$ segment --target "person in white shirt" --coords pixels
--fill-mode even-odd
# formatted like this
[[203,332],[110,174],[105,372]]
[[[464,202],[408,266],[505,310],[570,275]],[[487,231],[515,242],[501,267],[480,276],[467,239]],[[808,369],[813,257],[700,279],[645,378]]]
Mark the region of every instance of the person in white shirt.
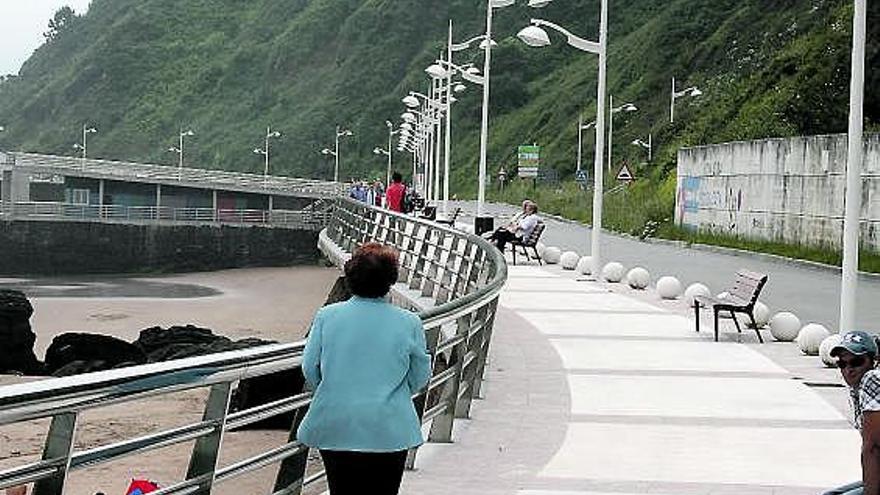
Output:
[[529,201],[527,205],[524,204],[525,213],[514,222],[505,227],[497,229],[489,239],[500,251],[504,252],[506,244],[514,240],[519,240],[528,239],[541,219],[537,216],[538,206],[533,202]]

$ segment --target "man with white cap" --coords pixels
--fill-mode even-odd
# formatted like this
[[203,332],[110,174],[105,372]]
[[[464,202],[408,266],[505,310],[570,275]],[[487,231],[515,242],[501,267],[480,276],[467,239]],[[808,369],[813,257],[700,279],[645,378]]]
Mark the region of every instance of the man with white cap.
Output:
[[850,390],[850,399],[853,412],[853,424],[861,432],[862,438],[861,460],[863,476],[863,480],[825,493],[825,495],[880,495],[880,372],[876,368],[878,352],[876,337],[862,331],[851,331],[844,335],[841,342],[830,351],[831,356],[837,358],[837,364],[843,378]]

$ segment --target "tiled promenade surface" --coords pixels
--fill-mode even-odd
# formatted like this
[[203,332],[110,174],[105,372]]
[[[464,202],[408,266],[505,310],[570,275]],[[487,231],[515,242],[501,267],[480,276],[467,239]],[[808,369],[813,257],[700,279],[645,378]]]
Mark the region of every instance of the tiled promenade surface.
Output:
[[402,494],[555,495],[591,495],[653,493],[671,495],[706,494],[812,494],[859,478],[859,438],[841,412],[754,346],[730,341],[712,342],[710,330],[696,335],[691,318],[639,297],[609,291],[605,284],[576,280],[576,276],[557,267],[511,266],[509,281],[502,296],[483,399],[475,404],[471,420],[462,422],[453,444],[427,445],[420,450],[416,471],[406,473]]

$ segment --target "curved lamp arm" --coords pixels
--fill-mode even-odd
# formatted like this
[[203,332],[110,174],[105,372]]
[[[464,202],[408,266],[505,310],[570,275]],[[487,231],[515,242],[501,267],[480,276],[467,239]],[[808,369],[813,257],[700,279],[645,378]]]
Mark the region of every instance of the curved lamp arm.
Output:
[[580,50],[596,54],[601,54],[601,47],[600,43],[590,41],[575,35],[569,31],[556,24],[545,20],[532,18],[530,22],[535,26],[541,26],[550,28],[566,36],[568,44]]
[[454,52],[462,51],[470,47],[471,44],[478,41],[481,41],[486,38],[486,34],[481,34],[483,35],[476,36],[464,42],[460,43],[455,43],[451,45],[453,53]]

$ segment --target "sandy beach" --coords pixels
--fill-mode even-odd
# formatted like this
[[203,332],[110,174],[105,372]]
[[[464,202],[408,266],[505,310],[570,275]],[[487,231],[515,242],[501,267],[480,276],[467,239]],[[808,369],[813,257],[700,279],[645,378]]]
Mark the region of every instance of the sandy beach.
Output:
[[[31,321],[37,337],[37,354],[41,357],[55,335],[72,331],[85,331],[110,335],[131,341],[147,327],[192,324],[213,329],[216,333],[233,338],[257,337],[285,342],[295,341],[303,336],[315,311],[322,305],[339,272],[335,268],[312,267],[245,269],[139,278],[36,280],[0,280],[0,287],[24,290],[31,298],[35,313]],[[77,432],[76,449],[87,449],[200,420],[207,391],[197,390],[90,411],[80,416]],[[100,491],[108,495],[123,495],[130,479],[142,477],[167,485],[184,478],[192,446],[191,442],[75,472],[70,476],[65,493],[71,495],[92,495]],[[0,427],[0,470],[20,465],[39,458],[47,430],[48,420]],[[221,466],[286,442],[287,433],[279,431],[253,431],[228,434],[224,441]],[[217,494],[246,495],[271,492],[277,466],[273,465],[256,473],[218,486]],[[12,381],[6,376],[0,383]]]

